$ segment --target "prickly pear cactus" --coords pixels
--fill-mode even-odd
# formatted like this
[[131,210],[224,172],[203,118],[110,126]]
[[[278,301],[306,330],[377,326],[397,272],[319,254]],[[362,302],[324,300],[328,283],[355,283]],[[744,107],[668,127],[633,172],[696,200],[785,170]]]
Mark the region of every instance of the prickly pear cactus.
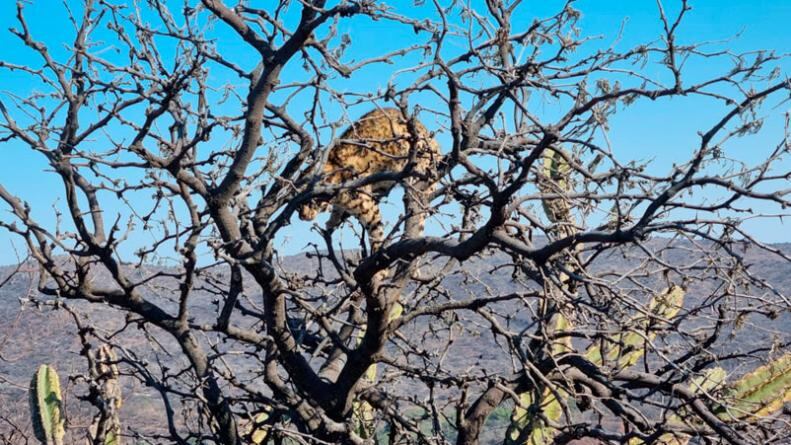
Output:
[[[674,285],[655,295],[649,302],[647,311],[650,316],[642,315],[635,316],[629,324],[641,331],[648,331],[648,334],[641,335],[634,331],[625,333],[614,344],[606,346],[604,356],[600,345],[591,346],[584,355],[587,359],[598,365],[602,365],[605,359],[616,366],[623,368],[634,365],[644,354],[645,335],[650,341],[657,335],[650,328],[657,318],[671,320],[682,307],[685,294],[683,288]],[[542,397],[539,404],[535,404],[533,392],[520,394],[520,405],[515,408],[512,414],[511,423],[507,432],[506,445],[524,444],[529,445],[539,445],[552,444],[556,431],[545,425],[533,411],[538,410],[550,421],[558,422],[563,414],[560,401],[557,397],[565,398],[569,396],[560,388],[545,388],[542,393]],[[557,314],[553,327],[555,332],[567,331],[572,329],[571,323],[561,314]],[[566,337],[564,341],[553,345],[552,352],[555,356],[571,350],[570,337]],[[666,445],[684,445],[685,442],[674,441],[674,437],[668,434]]]
[[[251,442],[255,445],[260,445],[264,444],[268,436],[269,431],[269,427],[255,427],[251,434]],[[253,425],[262,425],[269,419],[270,415],[268,411],[263,411],[254,416]]]
[[[649,329],[658,319],[670,320],[678,313],[682,306],[685,295],[684,288],[674,285],[653,297],[649,303],[648,312],[650,316],[640,315],[633,318],[628,324],[635,327],[624,333],[611,344],[604,344],[604,353],[602,353],[602,345],[597,344],[590,347],[584,357],[600,366],[603,362],[611,363],[618,368],[627,368],[637,363],[643,355],[646,338],[650,341],[656,337],[656,332]],[[649,333],[644,334],[645,330]]]
[[41,365],[33,376],[30,387],[29,394],[30,408],[35,436],[42,444],[51,445],[62,445],[65,432],[63,406],[60,389],[59,378],[54,368],[48,365]]
[[[727,374],[724,369],[717,367],[706,370],[701,376],[694,379],[688,388],[696,393],[710,392],[720,388],[724,385]],[[683,433],[665,433],[658,438],[654,443],[658,445],[688,445],[691,436]],[[672,426],[685,427],[684,419],[694,415],[687,410],[681,409],[676,414],[671,416],[668,420],[668,424]],[[629,445],[643,445],[646,443],[639,438],[634,438],[629,441]]]

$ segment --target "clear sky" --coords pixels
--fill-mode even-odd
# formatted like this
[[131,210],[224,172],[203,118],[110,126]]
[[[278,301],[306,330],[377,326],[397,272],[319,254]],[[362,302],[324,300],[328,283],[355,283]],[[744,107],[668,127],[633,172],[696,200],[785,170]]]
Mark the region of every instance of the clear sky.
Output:
[[[694,148],[698,130],[711,126],[720,115],[717,110],[667,103],[638,105],[629,113],[621,113],[612,123],[611,136],[615,152],[623,159],[654,159],[654,169],[667,169],[675,160],[688,156]],[[724,39],[740,33],[739,37],[727,45],[733,50],[772,49],[781,53],[791,53],[791,40],[788,27],[791,22],[791,0],[691,0],[692,9],[680,31],[681,42]],[[41,155],[34,153],[15,142],[0,143],[0,182],[10,191],[30,203],[39,221],[50,222],[54,219],[53,207],[62,208],[63,191],[56,174],[43,172],[46,167]],[[658,38],[661,29],[655,0],[581,0],[575,6],[583,12],[581,24],[584,35],[605,35],[604,41],[609,44],[626,18],[621,48]],[[47,43],[56,56],[64,54],[62,43],[73,40],[73,33],[61,0],[30,0],[26,14],[33,36]],[[340,31],[351,32],[354,55],[360,56],[380,53],[387,49],[405,46],[414,35],[408,28],[382,36],[380,23],[368,22],[342,23]],[[37,56],[26,48],[7,29],[17,26],[15,1],[0,1],[0,61],[41,66]],[[764,132],[755,138],[744,140],[741,155],[745,160],[761,155],[765,148],[777,144],[782,135],[781,120],[777,118],[768,121]],[[791,241],[791,230],[778,219],[752,222],[750,228],[768,242]],[[519,24],[529,24],[534,17],[542,17],[557,10],[558,1],[526,0],[516,21],[515,31],[519,31]],[[23,76],[0,69],[0,100],[11,94],[26,96],[34,89]],[[0,228],[0,264],[14,262],[13,245],[24,248],[19,241]],[[389,75],[385,66],[369,73],[365,81],[373,88],[384,85]],[[224,51],[246,51],[234,35],[228,33]],[[689,77],[704,76],[711,66],[690,66]],[[405,14],[414,2],[410,0],[392,0]],[[293,253],[305,247],[303,243],[291,243],[285,253]],[[667,10],[677,10],[678,1],[664,1]],[[5,204],[0,202],[0,218],[9,218]],[[779,117],[790,108],[785,104],[773,112]],[[269,1],[249,1],[252,6],[265,7]],[[789,75],[789,62],[780,64],[784,74]],[[294,237],[307,236],[302,228],[292,233]],[[652,115],[641,111],[641,107],[649,105]],[[67,0],[70,5],[79,2]]]

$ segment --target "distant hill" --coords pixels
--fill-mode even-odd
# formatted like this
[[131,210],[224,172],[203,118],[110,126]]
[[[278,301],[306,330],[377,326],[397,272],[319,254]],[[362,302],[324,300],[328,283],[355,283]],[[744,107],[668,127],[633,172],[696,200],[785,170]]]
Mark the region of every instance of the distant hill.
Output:
[[[25,422],[27,418],[27,387],[31,375],[40,363],[54,363],[62,377],[80,375],[86,368],[84,360],[78,353],[81,347],[75,332],[75,326],[69,312],[43,307],[39,309],[26,300],[33,294],[37,277],[32,273],[19,273],[0,288],[0,416]],[[180,360],[175,342],[163,336],[156,336],[163,349],[159,354],[152,353],[146,335],[157,335],[156,329],[142,330],[123,313],[106,305],[85,303],[81,301],[66,301],[76,312],[87,314],[94,323],[93,327],[105,334],[116,332],[115,339],[131,351],[151,360],[174,360],[174,369]],[[460,266],[478,280],[466,280],[460,275],[449,274],[442,284],[460,299],[481,294],[485,286],[504,293],[521,288],[512,281],[509,270],[493,267],[504,262],[504,256],[494,256],[483,259],[473,259]],[[449,355],[446,365],[458,369],[477,367],[496,372],[509,368],[510,362],[500,349],[492,346],[491,333],[481,332],[479,336],[462,337],[454,346],[454,353]],[[136,429],[147,431],[162,431],[161,401],[158,394],[136,379],[125,378],[122,418],[134,420]],[[767,280],[777,289],[787,295],[791,294],[791,263],[779,260],[776,256],[757,249],[750,249],[743,254],[750,272]],[[781,341],[791,342],[791,314],[786,312],[773,321],[760,320],[760,327],[739,334],[723,347],[737,349],[746,345],[764,343],[780,337]],[[147,287],[146,297],[175,313],[177,305],[172,296],[177,284],[167,280],[157,280]],[[197,291],[192,300],[192,314],[196,322],[209,322],[217,311],[216,297],[207,291]],[[64,382],[67,395],[67,408],[75,419],[85,416],[90,410],[74,396],[81,391],[73,382]],[[283,258],[283,267],[290,272],[306,274],[316,270],[316,262],[304,255]],[[600,258],[595,267],[600,270],[625,270],[629,262],[615,254]],[[504,303],[503,309],[518,315],[508,323],[515,329],[527,323],[518,316],[523,309],[516,303]],[[691,255],[684,245],[666,256],[667,262],[680,261]],[[688,304],[695,304],[705,289],[693,286],[688,293]],[[0,283],[14,270],[13,266],[0,267]],[[247,278],[248,293],[254,301],[260,293]],[[219,268],[210,272],[220,281],[227,277],[227,271]],[[790,255],[791,244],[772,245]],[[162,269],[150,266],[139,272],[140,276]],[[432,265],[426,273],[436,272],[443,265]],[[175,358],[169,358],[161,352],[173,350]],[[0,422],[0,435],[8,427]],[[502,432],[490,431],[491,436],[501,436]],[[416,322],[424,328],[426,319]],[[647,277],[648,282],[659,277]]]

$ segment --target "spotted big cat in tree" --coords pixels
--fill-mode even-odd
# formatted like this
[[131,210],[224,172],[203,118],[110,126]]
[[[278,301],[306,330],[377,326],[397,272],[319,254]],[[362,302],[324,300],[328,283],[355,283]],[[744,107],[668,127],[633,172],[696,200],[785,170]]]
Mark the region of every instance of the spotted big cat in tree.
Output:
[[[419,202],[427,204],[426,198],[432,193],[436,182],[442,157],[439,146],[424,125],[416,121],[411,132],[409,123],[399,109],[388,108],[371,111],[352,124],[331,147],[322,170],[322,185],[339,185],[385,172],[400,173],[413,161],[409,174],[402,182],[406,193],[419,193],[421,198]],[[331,214],[326,229],[331,232],[349,216],[355,217],[365,228],[369,235],[372,251],[379,250],[384,240],[384,229],[378,202],[396,185],[398,181],[377,181],[358,187],[342,189],[329,198],[314,198],[299,207],[300,219],[308,221],[314,219],[318,214],[331,209]],[[425,217],[425,208],[417,215],[421,230]]]

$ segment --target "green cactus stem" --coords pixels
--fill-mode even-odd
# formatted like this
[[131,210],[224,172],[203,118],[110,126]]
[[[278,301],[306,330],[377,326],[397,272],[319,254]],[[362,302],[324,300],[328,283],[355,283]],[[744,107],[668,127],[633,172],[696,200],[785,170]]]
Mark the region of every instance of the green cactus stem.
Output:
[[653,297],[649,303],[648,314],[642,314],[635,317],[628,324],[636,326],[629,331],[622,333],[613,345],[605,344],[605,351],[602,355],[602,347],[598,344],[592,345],[585,354],[586,358],[597,365],[601,365],[606,361],[613,362],[617,368],[627,368],[636,364],[643,355],[646,338],[650,341],[656,337],[656,333],[649,328],[659,319],[671,320],[678,313],[682,306],[685,295],[684,288],[674,285]]
[[[542,391],[541,404],[534,407],[534,392],[521,393],[519,403],[512,412],[510,424],[506,433],[505,445],[525,444],[530,445],[544,445],[551,444],[556,432],[545,424],[542,418],[533,414],[534,409],[540,411],[544,417],[552,422],[558,422],[563,414],[561,403],[557,398],[556,393],[565,399],[568,395],[560,388],[546,388]],[[563,336],[552,345],[552,355],[557,356],[571,351],[571,336]],[[571,330],[571,324],[563,314],[557,313],[553,319],[553,332],[567,332]]]
[[[540,417],[535,415],[534,411],[539,411],[547,419],[553,422],[558,422],[563,414],[561,403],[556,397],[566,398],[568,396],[561,388],[546,388],[542,391],[540,404],[534,404],[534,392],[520,394],[520,404],[514,409],[506,436],[506,445],[546,445],[552,443],[556,431],[544,424]],[[657,334],[649,329],[656,319],[672,319],[681,309],[685,294],[682,287],[674,285],[654,296],[648,304],[647,313],[635,316],[630,324],[635,325],[638,330],[648,331],[647,337],[652,340]],[[634,365],[644,353],[645,337],[634,332],[622,334],[620,341],[608,348],[603,358],[600,345],[591,346],[585,354],[587,359],[598,365],[602,365],[605,358],[620,367],[628,367]],[[553,332],[560,333],[571,330],[573,325],[561,314],[556,314],[553,325]],[[552,345],[552,354],[556,356],[571,350],[570,336]],[[667,442],[667,445],[684,445],[684,442]],[[669,435],[668,440],[673,438]]]
[[53,367],[46,365],[41,365],[33,376],[30,387],[29,394],[30,407],[35,437],[43,444],[50,445],[62,445],[65,432],[63,406],[58,375]]
[[763,417],[773,414],[782,408],[785,403],[791,401],[791,352],[745,375],[735,382],[729,385],[725,395],[726,405],[719,407],[716,411],[720,417],[727,420],[732,418],[741,419],[749,417]]
[[[557,397],[566,398],[567,394],[558,388],[540,388],[536,391],[519,394],[519,403],[512,412],[511,419],[506,435],[505,445],[525,444],[530,445],[543,445],[551,443],[556,432],[545,424],[543,419],[535,414],[540,411],[544,418],[552,422],[558,422],[563,414],[561,403]],[[569,193],[572,189],[570,178],[571,168],[560,149],[550,148],[544,151],[543,167],[536,185],[543,194]],[[562,237],[573,235],[577,231],[570,201],[560,198],[542,199],[543,210],[552,225],[550,232],[553,236]],[[554,316],[551,328],[553,334],[571,331],[571,322],[559,311]],[[557,356],[570,352],[572,348],[570,335],[555,340],[551,347],[552,356]],[[567,291],[572,290],[567,273],[561,273],[559,277]],[[537,395],[540,399],[536,400]]]
[[[531,391],[520,394],[520,403],[515,407],[511,417],[511,423],[506,433],[505,445],[515,445],[519,444],[534,445],[547,445],[551,444],[556,433],[554,429],[545,425],[543,419],[534,413],[539,410],[545,418],[553,422],[559,421],[563,414],[563,410],[553,391],[548,388],[543,390],[540,406],[534,406],[534,395]],[[560,389],[554,388],[564,399],[567,395]]]
[[251,442],[255,445],[259,445],[264,444],[268,436],[269,430],[269,426],[258,427],[259,425],[263,425],[268,419],[269,421],[270,413],[266,410],[261,412],[254,416],[253,423],[253,430],[251,434]]
[[[713,411],[721,419],[726,422],[744,421],[749,422],[765,416],[770,416],[781,410],[784,404],[791,401],[791,352],[766,364],[743,376],[735,382],[725,384],[726,372],[720,368],[713,368],[692,382],[689,388],[698,393],[716,390],[721,392],[721,398],[727,403],[716,407]],[[691,437],[683,434],[668,434],[661,435],[655,443],[661,445],[687,445]],[[688,422],[700,424],[693,414],[680,410],[677,416],[673,416],[668,420],[671,425],[683,426],[682,418],[686,418]],[[642,445],[645,443],[639,439],[632,439],[628,445]]]
[[[706,393],[722,387],[724,385],[727,375],[726,371],[722,368],[716,367],[704,371],[703,375],[695,378],[689,386],[689,389],[696,393]],[[681,433],[665,433],[658,438],[654,443],[658,445],[687,445],[692,436]],[[696,422],[696,417],[687,410],[683,409],[676,414],[670,416],[668,420],[669,425],[682,427],[685,426],[683,418],[691,418],[692,422]],[[629,445],[642,445],[646,443],[639,438],[634,438],[629,441]]]
[[[668,320],[673,318],[681,310],[685,294],[683,287],[674,285],[651,298],[646,313],[634,317],[629,324],[633,326],[633,330],[623,333],[617,341],[603,345],[606,350],[602,351],[602,345],[593,345],[585,353],[586,358],[598,365],[602,365],[604,361],[615,362],[618,367],[628,367],[634,365],[645,354],[644,346],[646,338],[652,340],[656,335],[655,329],[651,329],[658,319]],[[560,388],[555,387],[519,394],[520,402],[513,412],[505,440],[506,445],[543,445],[552,443],[557,431],[545,424],[544,419],[553,422],[559,422],[563,414],[562,400],[569,396]],[[539,179],[538,186],[542,193],[566,193],[572,190],[570,178],[571,167],[562,152],[554,148],[545,150],[543,168]],[[570,236],[576,231],[570,203],[566,200],[558,198],[543,199],[543,207],[548,219],[553,223],[552,233],[556,236]],[[552,333],[563,333],[572,329],[570,321],[561,314],[556,313],[552,327]],[[551,350],[554,357],[572,351],[570,337],[566,336],[552,345]],[[561,274],[561,282],[566,282],[566,274]],[[535,396],[541,397],[537,402]],[[535,415],[540,412],[542,416]]]

